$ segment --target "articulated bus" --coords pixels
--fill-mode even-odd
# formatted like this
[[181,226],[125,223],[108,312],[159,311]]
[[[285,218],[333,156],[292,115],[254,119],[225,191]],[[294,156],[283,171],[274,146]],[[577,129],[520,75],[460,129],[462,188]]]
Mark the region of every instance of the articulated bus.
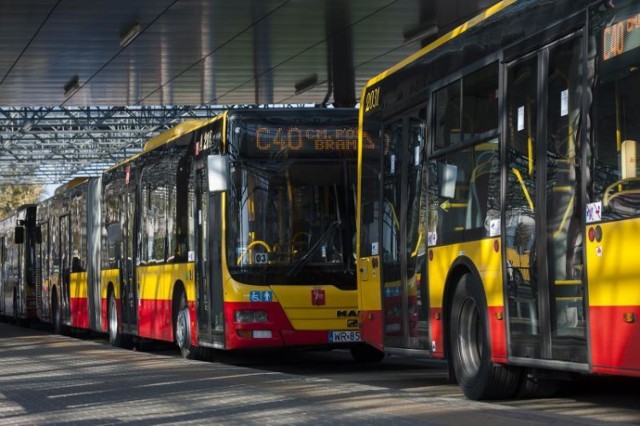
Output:
[[355,202],[357,138],[357,111],[353,109],[258,109],[231,110],[209,120],[189,120],[147,142],[142,153],[105,171],[100,178],[79,178],[58,189],[55,195],[38,206],[35,254],[38,319],[52,323],[54,330],[85,329],[108,333],[111,344],[128,348],[137,339],[154,339],[177,343],[184,357],[202,357],[208,348],[232,350],[289,346],[351,348],[355,360],[373,360],[381,355],[359,341],[355,260]]
[[16,213],[0,222],[0,315],[11,319],[16,323],[28,324],[31,320],[36,318],[36,298],[35,249],[39,236],[36,225],[36,205],[29,204],[19,207]]
[[362,93],[360,116],[358,219],[358,284],[362,339],[384,352],[447,359],[452,375],[470,399],[486,399],[552,393],[555,382],[544,379],[586,374],[640,376],[640,263],[636,260],[640,230],[640,183],[637,158],[640,130],[640,1],[504,0],[369,81]]
[[35,246],[36,294],[37,318],[44,322],[51,322],[55,333],[61,333],[68,328],[77,329],[104,331],[99,325],[100,305],[99,292],[99,273],[100,267],[98,260],[101,200],[100,179],[87,177],[74,179],[56,189],[55,195],[37,205],[37,233],[39,237]]

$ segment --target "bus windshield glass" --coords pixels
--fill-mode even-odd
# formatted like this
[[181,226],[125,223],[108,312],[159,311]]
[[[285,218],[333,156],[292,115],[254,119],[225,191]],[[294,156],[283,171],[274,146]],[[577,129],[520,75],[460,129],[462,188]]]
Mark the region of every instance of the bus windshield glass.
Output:
[[[600,19],[594,19],[594,27],[592,33],[600,39],[594,44],[599,49],[595,95],[597,101],[594,122],[596,148],[595,153],[594,200],[597,204],[597,208],[591,207],[587,212],[587,221],[623,219],[640,215],[640,168],[636,160],[640,142],[640,118],[636,112],[640,106],[638,86],[640,88],[640,62],[638,58],[640,43],[640,5],[606,11]],[[589,214],[593,210],[595,215]]]
[[332,284],[345,289],[355,289],[354,248],[355,225],[356,141],[355,115],[351,115],[349,123],[327,126],[305,122],[293,124],[245,122],[240,131],[231,130],[232,139],[236,137],[236,155],[232,155],[227,207],[227,239],[226,250],[228,267],[233,277],[240,282],[252,284]]

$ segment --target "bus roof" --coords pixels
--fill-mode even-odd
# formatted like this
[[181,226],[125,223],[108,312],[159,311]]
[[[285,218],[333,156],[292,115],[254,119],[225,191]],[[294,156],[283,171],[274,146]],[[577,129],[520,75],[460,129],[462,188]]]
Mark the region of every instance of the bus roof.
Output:
[[370,79],[363,89],[363,95],[369,87],[377,83],[411,63],[421,58],[451,40],[454,39],[499,12],[518,1],[519,0],[502,0],[487,9],[483,12],[449,32],[393,66],[374,77]]
[[145,153],[167,144],[186,134],[190,133],[220,119],[226,115],[226,113],[222,113],[210,119],[197,119],[187,120],[160,134],[148,140],[145,144],[142,152],[131,157],[106,169],[106,171],[112,170],[122,165],[130,162]]
[[143,152],[147,152],[172,141],[181,136],[206,125],[210,120],[198,119],[193,119],[191,120],[187,120],[164,132],[148,140],[144,146]]
[[75,177],[66,183],[60,186],[55,190],[54,194],[57,195],[75,187],[80,185],[89,180],[89,177]]

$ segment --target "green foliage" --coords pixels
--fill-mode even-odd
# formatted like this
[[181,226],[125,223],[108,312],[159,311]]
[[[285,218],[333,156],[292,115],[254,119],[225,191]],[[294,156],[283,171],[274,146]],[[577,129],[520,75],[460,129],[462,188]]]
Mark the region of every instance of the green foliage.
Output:
[[0,185],[0,218],[5,218],[11,215],[19,206],[38,202],[43,192],[43,185]]

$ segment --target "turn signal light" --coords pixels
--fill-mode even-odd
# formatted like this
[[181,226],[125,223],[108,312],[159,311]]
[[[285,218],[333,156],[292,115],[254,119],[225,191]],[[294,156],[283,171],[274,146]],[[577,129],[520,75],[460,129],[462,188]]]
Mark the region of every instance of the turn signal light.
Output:
[[589,228],[588,233],[588,238],[590,242],[593,242],[595,240],[596,234],[595,229],[593,228]]
[[237,330],[237,333],[238,337],[243,338],[252,338],[257,339],[272,338],[272,331],[270,330]]

